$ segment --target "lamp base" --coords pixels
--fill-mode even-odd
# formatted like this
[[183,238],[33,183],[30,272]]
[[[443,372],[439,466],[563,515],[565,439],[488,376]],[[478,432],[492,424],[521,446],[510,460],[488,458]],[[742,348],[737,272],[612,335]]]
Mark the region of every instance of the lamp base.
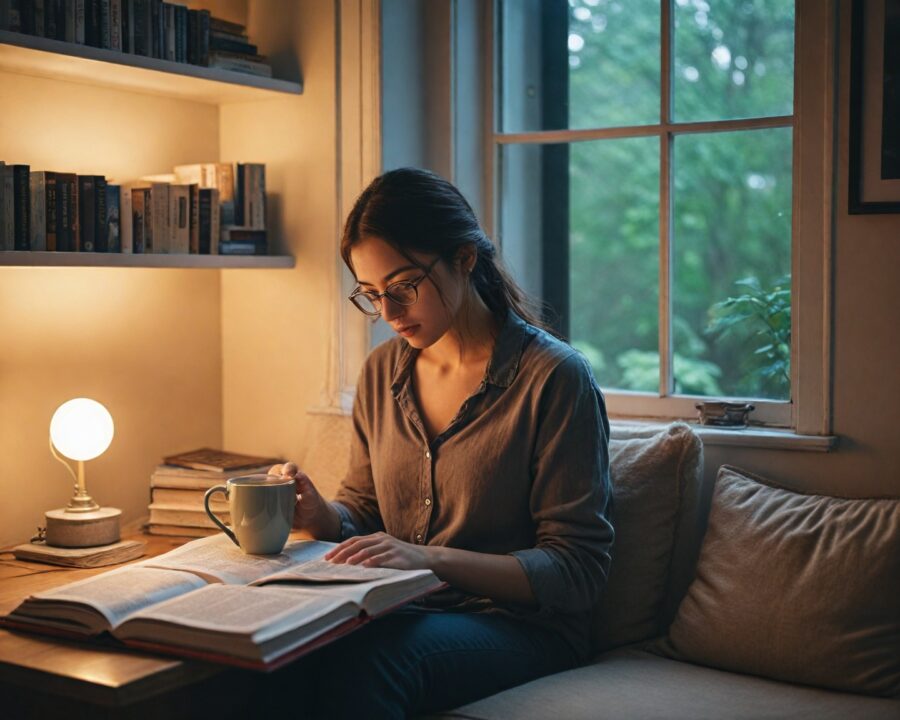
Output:
[[107,507],[102,507],[94,511],[74,513],[61,508],[45,512],[46,526],[46,544],[52,546],[74,548],[107,545],[120,542],[120,523],[121,509]]

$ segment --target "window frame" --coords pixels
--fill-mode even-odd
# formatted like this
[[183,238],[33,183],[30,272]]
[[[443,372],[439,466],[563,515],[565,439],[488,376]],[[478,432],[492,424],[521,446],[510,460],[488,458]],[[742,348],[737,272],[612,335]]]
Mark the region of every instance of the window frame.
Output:
[[492,195],[485,204],[492,210],[485,224],[502,249],[504,241],[501,226],[499,157],[504,145],[527,143],[554,144],[621,137],[658,136],[660,143],[659,302],[660,311],[659,338],[661,373],[658,394],[605,389],[608,410],[612,417],[665,419],[696,418],[695,402],[703,398],[673,393],[670,293],[672,275],[670,179],[672,140],[676,134],[773,127],[793,127],[792,237],[791,250],[792,288],[791,397],[789,401],[754,400],[753,422],[768,426],[790,428],[801,434],[828,435],[831,430],[831,317],[835,118],[836,0],[797,0],[795,14],[794,112],[791,116],[685,123],[672,122],[671,110],[672,14],[674,0],[661,0],[661,64],[660,123],[654,125],[583,130],[550,130],[510,133],[499,133],[500,93],[492,92],[496,82],[499,86],[500,54],[495,30],[502,0],[492,0],[486,31],[487,59],[486,68],[492,101],[484,104],[490,115],[486,130],[486,186]]

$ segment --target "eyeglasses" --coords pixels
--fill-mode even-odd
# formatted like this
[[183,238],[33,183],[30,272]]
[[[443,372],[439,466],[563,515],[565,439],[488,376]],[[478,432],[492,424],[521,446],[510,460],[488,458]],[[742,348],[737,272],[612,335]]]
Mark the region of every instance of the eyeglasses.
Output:
[[382,298],[387,297],[398,305],[409,306],[415,304],[418,299],[418,286],[430,273],[440,258],[437,258],[426,268],[421,276],[413,280],[403,280],[390,284],[383,293],[377,293],[373,291],[367,291],[357,288],[348,298],[361,312],[370,317],[376,317],[382,314]]

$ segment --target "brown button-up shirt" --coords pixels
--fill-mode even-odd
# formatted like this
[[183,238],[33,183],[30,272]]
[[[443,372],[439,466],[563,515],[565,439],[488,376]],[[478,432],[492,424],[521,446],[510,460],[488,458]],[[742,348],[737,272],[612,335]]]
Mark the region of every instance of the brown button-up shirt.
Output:
[[342,538],[382,530],[404,541],[516,556],[526,573],[539,607],[535,610],[452,591],[430,598],[427,604],[457,611],[502,612],[561,633],[582,660],[589,656],[590,615],[605,584],[610,564],[613,538],[608,452],[609,427],[604,400],[583,357],[576,350],[510,312],[500,331],[482,383],[449,424],[430,444],[411,389],[411,373],[418,352],[397,336],[373,350],[363,367],[355,400],[350,468],[333,503],[342,518]]

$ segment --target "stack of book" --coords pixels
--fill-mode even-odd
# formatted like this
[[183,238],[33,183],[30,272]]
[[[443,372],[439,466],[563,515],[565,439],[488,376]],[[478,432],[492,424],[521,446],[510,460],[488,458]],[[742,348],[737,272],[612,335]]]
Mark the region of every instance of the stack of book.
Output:
[[149,176],[137,181],[118,184],[110,182],[102,175],[87,175],[50,171],[32,171],[27,164],[10,164],[0,161],[0,250],[37,251],[183,254],[267,254],[265,165],[256,163],[211,163],[177,166],[173,175]]
[[[204,448],[165,458],[163,464],[157,466],[151,476],[149,518],[146,530],[149,534],[197,537],[207,536],[220,532],[206,513],[204,507],[204,494],[212,486],[223,485],[230,478],[250,474],[265,473],[272,465],[283,461],[276,458],[246,455]],[[223,522],[230,523],[228,507],[223,495],[217,493],[211,500],[210,507]]]
[[211,17],[208,42],[209,47],[208,66],[221,69],[247,73],[259,76],[272,77],[272,70],[265,56],[259,55],[257,46],[250,43],[244,25],[229,22],[215,17]]
[[151,0],[0,0],[0,29],[174,62],[214,67],[268,77],[272,75],[271,67],[247,37],[244,26],[213,17],[208,10],[194,10],[180,4]]

